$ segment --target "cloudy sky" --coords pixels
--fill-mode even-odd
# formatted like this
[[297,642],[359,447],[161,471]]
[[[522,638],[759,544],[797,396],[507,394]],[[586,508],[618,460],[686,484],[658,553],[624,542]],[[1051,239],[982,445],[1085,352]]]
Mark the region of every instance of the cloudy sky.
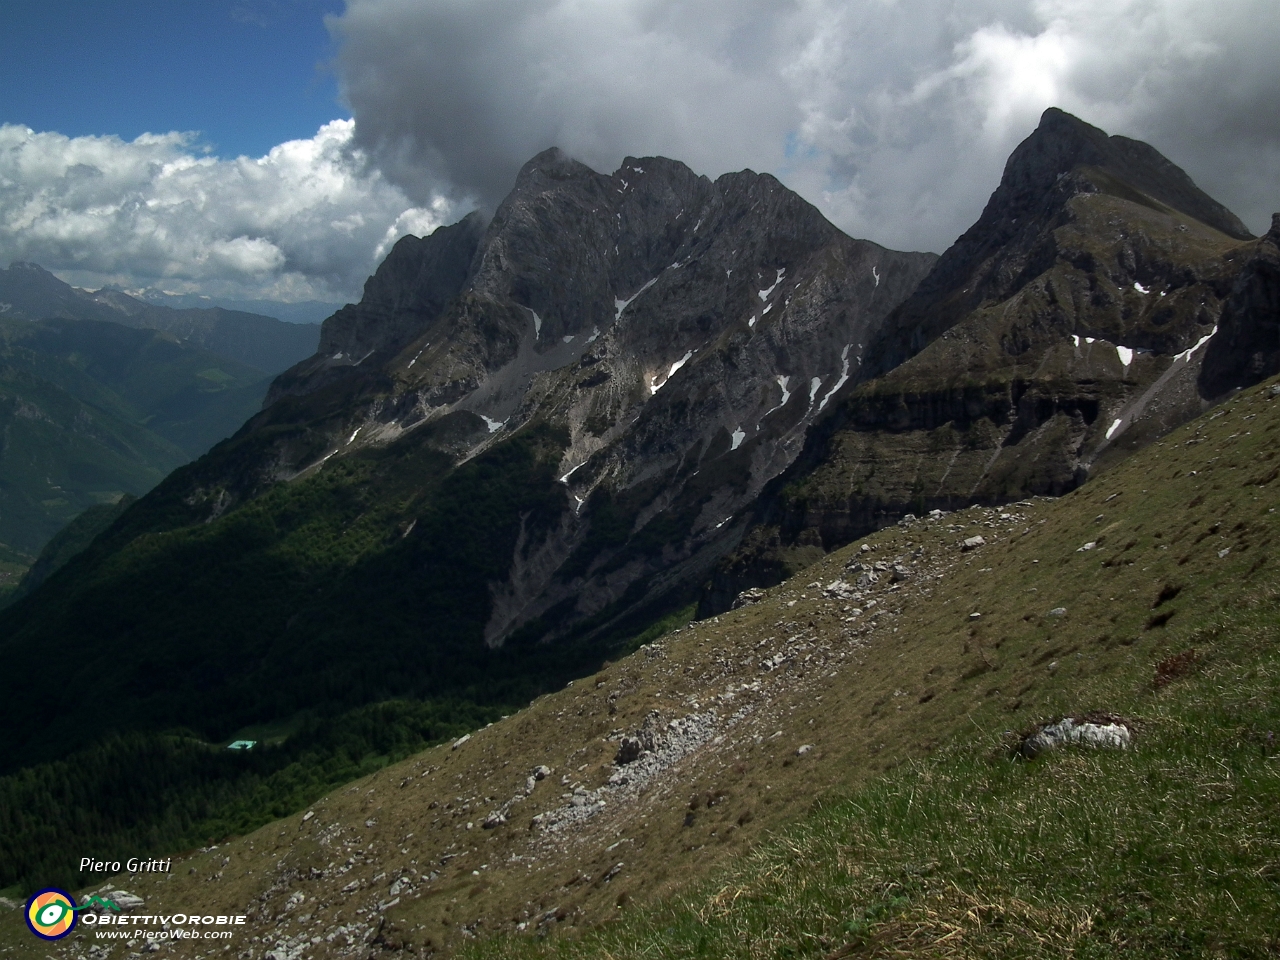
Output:
[[0,40],[0,260],[33,259],[74,283],[282,299],[352,299],[390,242],[499,202],[525,159],[554,144],[601,170],[613,170],[625,155],[670,155],[711,176],[746,167],[773,173],[853,234],[899,248],[942,250],[977,217],[1011,149],[1033,129],[1043,108],[1056,104],[1105,129],[1150,141],[1260,233],[1280,201],[1280,5],[1271,0],[597,0],[98,0],[8,0]]

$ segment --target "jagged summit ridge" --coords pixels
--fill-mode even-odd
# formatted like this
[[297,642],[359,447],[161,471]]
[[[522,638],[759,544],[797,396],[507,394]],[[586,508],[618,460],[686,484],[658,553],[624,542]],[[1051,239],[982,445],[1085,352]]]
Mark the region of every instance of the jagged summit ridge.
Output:
[[1061,495],[1236,390],[1280,370],[1280,272],[1273,238],[1251,239],[1238,220],[1149,145],[1105,133],[1059,110],[1049,110],[1036,131],[1017,147],[981,216],[883,325],[866,363],[879,376],[863,384],[816,432],[784,480],[804,496],[767,496],[758,508],[762,520],[736,557],[723,563],[702,610],[724,610],[742,589],[772,584],[818,544],[829,549],[907,514],[970,503],[1001,503],[1029,493]]
[[900,254],[844,236],[814,208],[771,177],[746,171],[710,180],[679,162],[657,157],[627,158],[613,174],[601,174],[553,149],[532,158],[481,234],[478,216],[425,237],[402,240],[366,287],[365,298],[327,321],[320,353],[279,380],[271,397],[313,392],[342,380],[381,392],[388,376],[395,386],[360,440],[374,443],[451,414],[470,413],[481,445],[541,412],[566,417],[576,438],[564,468],[574,468],[618,436],[581,430],[580,423],[639,422],[633,433],[644,434],[654,398],[679,371],[684,379],[709,358],[729,350],[759,371],[733,387],[738,396],[726,411],[723,402],[701,424],[705,447],[718,430],[732,450],[761,431],[763,421],[807,387],[808,417],[824,408],[833,389],[857,382],[860,357],[880,321],[917,281],[932,255]]
[[1234,213],[1202,191],[1184,171],[1147,143],[1118,135],[1111,135],[1057,108],[1046,109],[1036,130],[1016,148],[1007,162],[1000,188],[993,195],[990,206],[1014,213],[1029,212],[1027,201],[1032,203],[1060,178],[1084,166],[1101,169],[1158,202],[1190,216],[1236,240],[1251,240],[1253,235]]
[[1005,299],[1038,273],[1053,258],[1050,233],[1076,218],[1070,202],[1081,195],[1110,195],[1167,215],[1198,232],[1207,228],[1224,239],[1247,241],[1253,237],[1238,217],[1198,188],[1187,174],[1145,142],[1108,134],[1055,107],[1044,112],[1039,127],[1010,154],[1001,179],[978,220],[941,256],[934,269],[896,313],[869,361],[877,374],[893,369],[981,304]]

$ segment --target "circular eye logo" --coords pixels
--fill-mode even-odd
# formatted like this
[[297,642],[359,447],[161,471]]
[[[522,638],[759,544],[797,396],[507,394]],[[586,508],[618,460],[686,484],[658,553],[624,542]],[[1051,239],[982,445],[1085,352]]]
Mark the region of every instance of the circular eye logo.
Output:
[[75,926],[77,919],[74,900],[67,892],[54,888],[48,888],[35,893],[28,902],[26,912],[27,925],[36,936],[46,940],[58,940],[68,935]]

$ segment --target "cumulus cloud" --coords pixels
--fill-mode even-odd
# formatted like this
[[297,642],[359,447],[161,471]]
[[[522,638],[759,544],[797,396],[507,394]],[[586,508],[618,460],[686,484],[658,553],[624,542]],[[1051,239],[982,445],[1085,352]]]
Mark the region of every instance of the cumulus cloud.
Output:
[[440,195],[496,205],[525,159],[555,144],[599,169],[612,170],[625,155],[666,154],[712,176],[745,167],[774,172],[847,230],[897,247],[942,250],[973,220],[997,182],[1004,159],[1049,105],[1060,106],[1110,131],[1150,141],[1260,232],[1280,202],[1280,112],[1273,107],[1280,84],[1280,6],[1269,0],[819,0],[349,0],[344,15],[330,19],[342,89],[356,119],[355,143],[418,204]]
[[337,120],[323,126],[313,138],[282,143],[261,158],[220,159],[204,155],[191,134],[144,135],[129,143],[112,136],[71,138],[14,125],[0,126],[0,261],[33,260],[78,285],[156,286],[174,292],[287,300],[357,298],[363,281],[393,241],[404,232],[428,232],[454,216],[448,202],[429,194],[414,205],[352,146],[353,121]]
[[745,168],[775,173],[847,231],[897,248],[943,250],[977,217],[1012,148],[1033,129],[1044,108],[1055,104],[1109,131],[1148,140],[1260,233],[1280,206],[1280,5],[1273,0],[721,0],[348,0],[345,13],[327,20],[338,50],[333,66],[354,119],[330,122],[309,139],[282,143],[263,157],[216,158],[188,133],[73,138],[14,125],[0,126],[0,263],[32,259],[80,286],[115,284],[242,298],[351,299],[396,239],[457,219],[474,204],[496,207],[526,159],[553,144],[606,172],[628,155],[669,155],[710,176]]

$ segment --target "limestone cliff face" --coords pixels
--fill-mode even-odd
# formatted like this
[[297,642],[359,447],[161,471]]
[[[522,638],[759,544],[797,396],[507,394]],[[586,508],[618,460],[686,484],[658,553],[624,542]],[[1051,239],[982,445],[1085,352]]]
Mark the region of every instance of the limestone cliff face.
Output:
[[1049,110],[1036,131],[1016,149],[980,219],[947,251],[912,295],[887,319],[867,355],[867,368],[880,376],[860,386],[809,439],[809,447],[758,507],[755,527],[735,556],[723,561],[703,602],[704,612],[724,609],[740,589],[768,585],[815,556],[913,512],[1068,492],[1090,475],[1202,411],[1213,400],[1280,370],[1276,241],[1272,235],[1254,241],[1237,218],[1195,187],[1186,175],[1146,144],[1108,135],[1058,110]]
[[808,428],[862,379],[862,357],[889,313],[907,297],[937,259],[932,254],[900,253],[846,236],[775,178],[746,171],[711,180],[665,158],[629,158],[612,174],[600,174],[554,149],[525,164],[512,191],[486,225],[475,215],[424,238],[403,238],[366,285],[364,298],[326,320],[318,353],[277,379],[264,412],[242,432],[237,456],[204,464],[194,500],[230,510],[278,482],[311,473],[369,446],[411,442],[429,424],[432,443],[462,463],[500,444],[529,425],[551,424],[565,440],[558,470],[565,504],[562,519],[521,536],[506,579],[494,583],[486,640],[495,645],[535,617],[563,626],[644,602],[663,591],[692,589],[741,532],[733,520],[800,452]]
[[1273,215],[1271,229],[1252,250],[1235,280],[1219,321],[1217,334],[1207,346],[1199,378],[1200,391],[1207,397],[1219,397],[1231,391],[1259,382],[1280,369],[1280,212]]

